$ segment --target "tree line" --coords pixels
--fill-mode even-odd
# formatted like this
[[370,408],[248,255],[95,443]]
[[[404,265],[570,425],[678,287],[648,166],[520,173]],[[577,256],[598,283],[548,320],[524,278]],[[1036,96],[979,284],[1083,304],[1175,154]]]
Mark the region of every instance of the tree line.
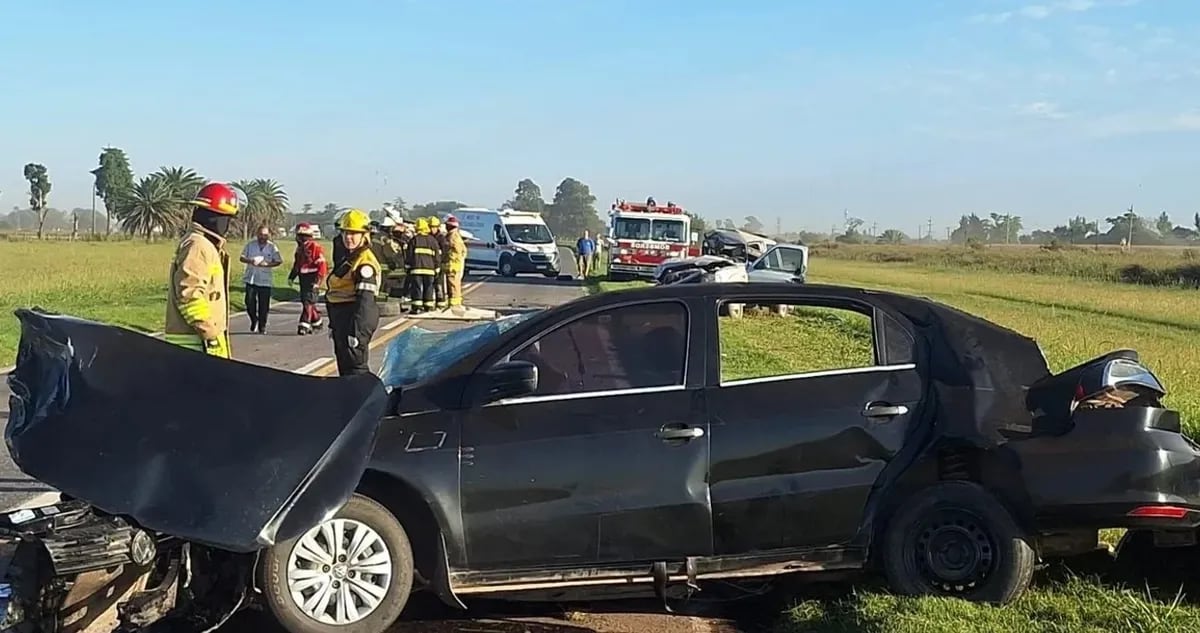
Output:
[[[173,235],[182,232],[190,223],[192,201],[207,179],[192,169],[180,166],[164,167],[135,180],[128,157],[121,148],[105,147],[100,153],[97,167],[91,172],[94,177],[94,192],[104,206],[105,234],[112,234],[114,219],[120,231],[150,239],[160,234]],[[246,238],[259,224],[275,225],[282,221],[288,207],[288,196],[281,184],[273,179],[240,179],[229,184],[240,190],[244,197],[242,209],[234,220],[232,229]],[[43,239],[47,220],[52,210],[48,203],[52,187],[48,169],[40,163],[30,163],[24,166],[24,177],[29,182],[30,210],[36,223],[38,239]],[[72,234],[78,233],[78,216],[82,210],[77,208],[72,213]]]

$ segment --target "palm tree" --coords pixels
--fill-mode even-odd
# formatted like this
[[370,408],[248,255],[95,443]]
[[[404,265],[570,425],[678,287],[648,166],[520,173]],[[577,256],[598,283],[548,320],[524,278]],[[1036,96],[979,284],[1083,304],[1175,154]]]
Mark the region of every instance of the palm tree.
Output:
[[124,229],[131,234],[142,234],[149,241],[153,239],[155,228],[161,229],[165,232],[178,226],[178,213],[184,202],[162,174],[152,174],[139,180],[130,190],[120,197],[118,203],[120,211],[118,215]]
[[251,231],[259,225],[277,226],[283,222],[288,206],[288,197],[282,186],[277,181],[270,179],[238,180],[231,185],[241,190],[246,197],[246,203],[236,219],[236,224],[240,229],[244,240],[248,239]]
[[160,178],[170,194],[170,198],[175,201],[171,215],[173,220],[168,224],[163,226],[164,230],[180,231],[187,227],[190,222],[191,208],[191,202],[205,183],[205,179],[190,168],[178,167],[161,167],[153,176]]

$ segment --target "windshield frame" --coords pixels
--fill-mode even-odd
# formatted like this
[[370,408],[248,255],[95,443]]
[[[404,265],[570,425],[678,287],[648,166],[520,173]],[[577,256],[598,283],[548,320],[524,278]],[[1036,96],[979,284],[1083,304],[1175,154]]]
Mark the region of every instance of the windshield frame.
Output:
[[[533,222],[507,222],[503,224],[512,242],[519,244],[529,244],[536,245],[553,244],[555,240],[554,236],[547,225],[543,223]],[[520,239],[519,233],[513,227],[539,227],[532,232],[539,233],[544,232],[545,240],[534,240]]]

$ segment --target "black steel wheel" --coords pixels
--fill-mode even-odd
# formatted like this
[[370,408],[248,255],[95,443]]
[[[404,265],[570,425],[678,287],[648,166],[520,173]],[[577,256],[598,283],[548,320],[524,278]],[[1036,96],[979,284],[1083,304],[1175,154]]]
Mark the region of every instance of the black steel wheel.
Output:
[[885,528],[882,552],[884,569],[894,590],[906,595],[941,595],[982,602],[1007,603],[1019,597],[1029,585],[1035,561],[1035,554],[1026,536],[1004,506],[983,488],[971,482],[943,482],[920,491],[904,502]]

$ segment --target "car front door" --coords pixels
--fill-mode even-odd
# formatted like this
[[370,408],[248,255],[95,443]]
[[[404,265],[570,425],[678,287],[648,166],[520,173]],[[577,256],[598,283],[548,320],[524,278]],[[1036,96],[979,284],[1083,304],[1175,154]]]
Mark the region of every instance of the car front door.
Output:
[[714,546],[716,555],[765,550],[819,547],[845,543],[857,533],[870,491],[885,466],[899,451],[921,402],[924,384],[914,362],[912,337],[896,320],[866,303],[842,298],[779,298],[750,295],[723,295],[724,300],[756,306],[728,316],[711,317],[719,331],[710,350],[708,400],[711,436],[710,494],[714,516]]
[[639,561],[677,560],[711,554],[711,516],[706,484],[709,449],[701,360],[704,343],[705,322],[689,303],[674,299],[621,305],[577,316],[516,344],[497,361],[529,361],[538,367],[538,384],[535,393],[467,410],[462,426],[461,497],[468,566],[474,571],[553,566],[578,567]]
[[796,276],[796,270],[806,271],[807,266],[804,250],[785,246],[775,246],[747,268],[748,279],[753,282],[789,282]]

